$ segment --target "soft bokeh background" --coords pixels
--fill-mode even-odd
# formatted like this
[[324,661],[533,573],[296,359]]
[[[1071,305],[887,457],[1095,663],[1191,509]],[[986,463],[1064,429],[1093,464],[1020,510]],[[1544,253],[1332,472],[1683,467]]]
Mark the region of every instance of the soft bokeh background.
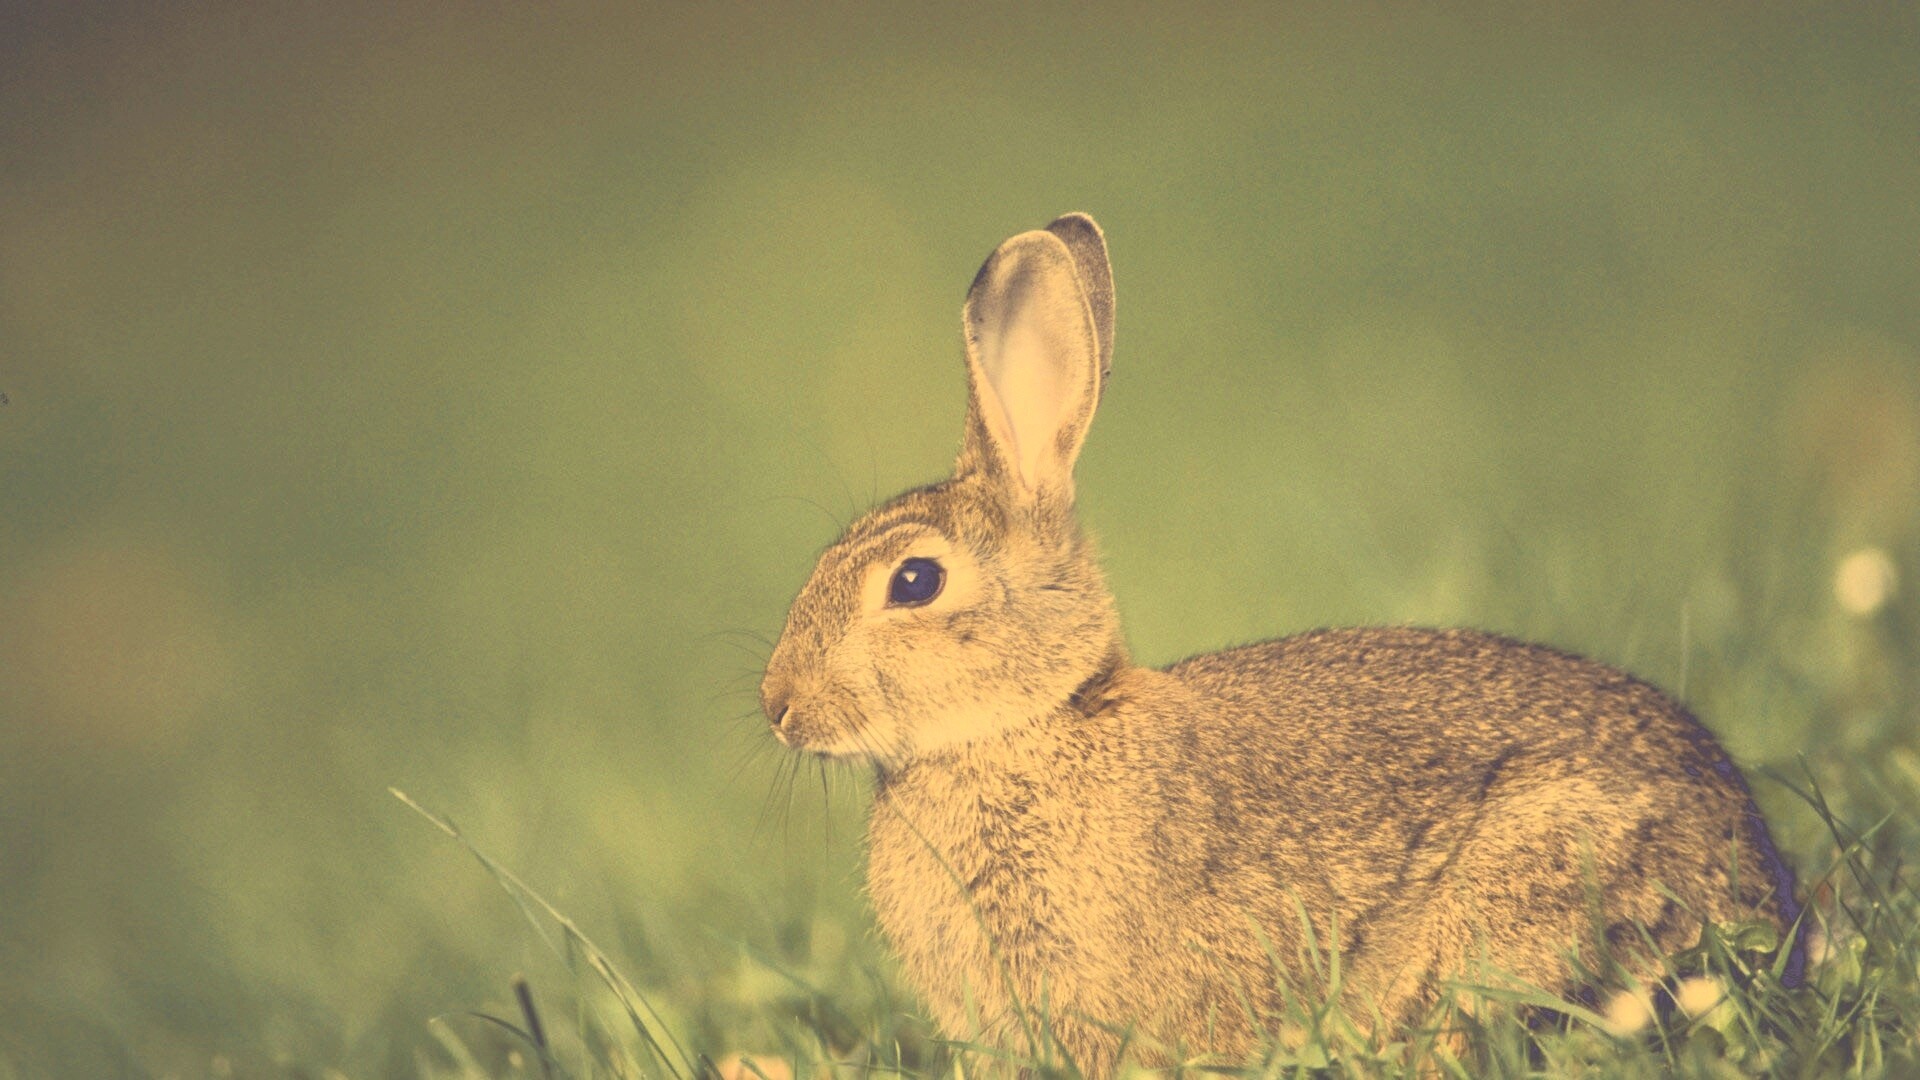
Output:
[[[1869,803],[1911,771],[1920,523],[1920,11],[1896,3],[1819,16],[1748,4],[1482,7],[1443,15],[1359,5],[1067,10],[515,5],[41,5],[0,13],[0,738],[0,1074],[405,1069],[431,1044],[428,1019],[502,999],[510,972],[554,965],[469,856],[387,794],[404,787],[556,900],[707,1039],[746,1040],[765,986],[740,941],[814,968],[878,964],[857,895],[859,778],[785,780],[750,711],[758,661],[818,548],[868,500],[940,475],[956,445],[962,400],[958,306],[977,263],[1003,236],[1085,208],[1107,227],[1120,299],[1116,378],[1082,462],[1083,499],[1139,656],[1152,661],[1324,623],[1473,623],[1597,654],[1684,694],[1747,763],[1890,761],[1855,793]],[[1792,800],[1762,780],[1761,797],[1799,837]]]

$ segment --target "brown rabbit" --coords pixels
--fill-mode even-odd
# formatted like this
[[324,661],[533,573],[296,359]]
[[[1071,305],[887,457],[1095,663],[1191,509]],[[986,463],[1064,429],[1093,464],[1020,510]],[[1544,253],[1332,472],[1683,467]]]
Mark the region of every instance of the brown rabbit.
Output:
[[1090,217],[1074,214],[1005,241],[980,268],[963,309],[970,402],[954,477],[901,495],[858,520],[826,551],[794,603],[761,685],[762,704],[778,738],[794,749],[871,762],[878,776],[869,832],[869,891],[881,925],[942,1032],[1033,1053],[1033,1015],[1090,1075],[1111,1073],[1124,1029],[1151,1044],[1239,1056],[1282,1023],[1282,983],[1319,990],[1306,944],[1339,949],[1348,1016],[1388,1035],[1419,1021],[1451,978],[1513,978],[1566,995],[1609,958],[1650,979],[1660,953],[1692,945],[1705,921],[1761,916],[1788,930],[1798,915],[1790,876],[1729,757],[1681,705],[1634,677],[1573,655],[1467,630],[1375,628],[1318,631],[1191,658],[1161,670],[1131,664],[1108,589],[1074,513],[1073,467],[1110,369],[1114,299],[1103,236]]

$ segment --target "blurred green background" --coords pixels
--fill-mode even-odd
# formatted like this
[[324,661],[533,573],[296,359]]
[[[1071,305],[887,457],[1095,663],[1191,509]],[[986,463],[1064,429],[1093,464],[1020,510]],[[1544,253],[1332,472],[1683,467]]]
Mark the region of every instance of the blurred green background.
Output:
[[[0,1074],[402,1069],[428,1041],[428,1018],[502,999],[508,973],[552,963],[470,858],[387,794],[405,788],[556,900],[711,1039],[753,1038],[712,1018],[721,1001],[751,1016],[757,990],[729,950],[748,940],[815,965],[875,954],[857,893],[860,778],[785,777],[752,709],[758,662],[818,549],[869,500],[942,475],[956,446],[963,399],[958,307],[977,264],[1002,237],[1083,208],[1107,228],[1119,292],[1116,377],[1081,463],[1082,497],[1137,653],[1149,662],[1317,625],[1373,621],[1476,624],[1593,653],[1684,694],[1744,762],[1912,760],[1914,591],[1920,544],[1920,8],[1888,3],[1814,17],[1782,4],[1463,6],[1446,15],[1372,5],[1109,9],[368,4],[221,6],[10,4],[0,16],[0,726]],[[1835,568],[1863,549],[1908,580],[1864,615],[1836,602]],[[1791,807],[1762,781],[1761,796],[1796,836]]]

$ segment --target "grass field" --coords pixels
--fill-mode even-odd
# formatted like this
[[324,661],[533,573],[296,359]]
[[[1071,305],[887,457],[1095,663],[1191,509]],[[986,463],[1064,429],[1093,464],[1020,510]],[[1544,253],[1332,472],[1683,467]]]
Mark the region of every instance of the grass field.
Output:
[[[1080,495],[1137,657],[1148,663],[1327,624],[1470,625],[1558,645],[1626,668],[1683,698],[1743,764],[1827,931],[1827,957],[1806,989],[1773,986],[1765,943],[1735,936],[1685,960],[1724,977],[1726,1000],[1616,1038],[1578,1017],[1541,1031],[1495,1022],[1454,1070],[1468,1074],[1920,1076],[1920,911],[1908,867],[1920,853],[1920,21],[1911,4],[1824,15],[1727,5],[1394,12],[1343,4],[1254,9],[705,10],[346,5],[219,12],[29,2],[0,17],[0,1076],[765,1076],[886,1070],[960,1077],[1007,1067],[934,1041],[876,939],[858,890],[865,779],[778,753],[752,697],[761,661],[818,549],[869,502],[944,473],[960,433],[959,301],[992,245],[1070,208],[1094,212],[1109,233],[1119,298],[1115,377],[1079,465]],[[1357,1046],[1327,1017],[1315,1037],[1259,1066],[1396,1076],[1411,1055]],[[535,1052],[518,973],[551,1055]]]

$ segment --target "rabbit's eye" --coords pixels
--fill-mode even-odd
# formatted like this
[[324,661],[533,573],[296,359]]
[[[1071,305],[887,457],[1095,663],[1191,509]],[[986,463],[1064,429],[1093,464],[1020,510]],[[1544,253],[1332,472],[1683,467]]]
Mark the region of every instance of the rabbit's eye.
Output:
[[938,561],[916,557],[905,560],[895,572],[889,585],[888,598],[890,606],[918,606],[928,603],[938,595],[944,584],[945,573]]

